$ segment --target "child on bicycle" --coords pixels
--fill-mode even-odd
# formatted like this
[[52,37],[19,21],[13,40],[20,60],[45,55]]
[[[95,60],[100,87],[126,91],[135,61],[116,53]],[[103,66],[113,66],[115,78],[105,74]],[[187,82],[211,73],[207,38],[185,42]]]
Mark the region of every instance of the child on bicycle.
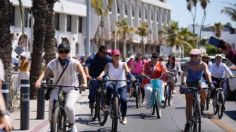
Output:
[[[167,72],[167,70],[164,64],[159,61],[158,62],[158,57],[159,57],[157,53],[153,53],[151,59],[151,61],[147,62],[144,67],[143,73],[152,79],[155,79],[161,77],[161,75]],[[152,87],[150,83],[150,80],[146,78],[144,78],[142,84],[143,88],[144,86],[145,94],[146,104],[146,108],[151,108],[152,103],[151,101]],[[162,100],[164,100],[163,98]],[[162,96],[162,93],[161,94]]]
[[[104,70],[97,78],[98,80],[102,80],[102,77],[108,73],[109,78],[112,80],[126,80],[126,73],[130,73],[130,71],[126,63],[122,62],[121,59],[121,54],[119,50],[113,50],[112,53],[112,62],[107,64]],[[122,115],[121,123],[123,124],[127,124],[127,120],[126,116],[127,110],[127,85],[125,81],[120,81],[119,83],[118,81],[120,88],[118,89],[118,93],[120,96],[121,108],[121,117]],[[106,95],[106,105],[108,105],[107,108],[109,108],[111,96],[111,85],[108,84]]]

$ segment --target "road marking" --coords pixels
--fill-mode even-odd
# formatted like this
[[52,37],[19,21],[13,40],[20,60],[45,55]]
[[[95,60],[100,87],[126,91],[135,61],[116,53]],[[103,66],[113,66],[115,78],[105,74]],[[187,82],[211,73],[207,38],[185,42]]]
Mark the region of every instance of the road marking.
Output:
[[223,129],[228,132],[235,132],[236,130],[231,127],[230,126],[226,124],[222,121],[221,120],[216,118],[217,117],[215,117],[211,119],[212,122]]

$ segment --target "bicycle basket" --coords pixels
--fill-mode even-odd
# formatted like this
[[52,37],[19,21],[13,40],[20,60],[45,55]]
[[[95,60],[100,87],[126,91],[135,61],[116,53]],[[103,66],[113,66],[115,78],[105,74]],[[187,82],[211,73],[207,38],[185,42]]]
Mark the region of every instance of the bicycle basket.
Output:
[[162,86],[162,81],[159,79],[153,79],[149,82],[151,83],[153,89],[160,89]]

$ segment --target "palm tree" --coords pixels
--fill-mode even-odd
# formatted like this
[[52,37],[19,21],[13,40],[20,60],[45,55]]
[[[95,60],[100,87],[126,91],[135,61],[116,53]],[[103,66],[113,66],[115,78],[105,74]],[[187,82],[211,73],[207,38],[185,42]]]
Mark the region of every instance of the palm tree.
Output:
[[[187,2],[187,8],[191,13],[193,20],[193,34],[195,34],[195,25],[196,21],[197,9],[197,5],[198,1],[196,0],[186,0]],[[204,14],[203,15],[201,24],[200,35],[199,35],[201,39],[201,34],[203,26],[205,22],[206,14],[206,8],[209,2],[209,0],[200,0],[200,4],[203,10],[204,10]],[[198,43],[196,43],[196,44],[198,48]],[[191,9],[194,8],[194,11]]]
[[181,47],[182,50],[186,51],[188,48],[188,50],[193,48],[194,47],[193,44],[195,40],[196,36],[192,36],[194,35],[190,32],[189,32],[187,28],[184,28],[180,29],[178,23],[179,22],[172,21],[168,24],[170,25],[164,26],[164,27],[162,31],[159,33],[163,34],[164,37],[168,45],[170,45],[172,47]]
[[93,8],[95,12],[100,18],[99,26],[98,26],[95,36],[95,38],[98,33],[99,29],[100,26],[101,34],[101,38],[100,38],[102,42],[102,46],[103,45],[105,44],[104,39],[104,18],[108,15],[109,11],[109,10],[112,6],[113,2],[113,0],[107,0],[107,4],[105,8],[104,0],[91,0],[91,5]]
[[137,32],[136,33],[142,37],[141,43],[142,45],[142,49],[143,53],[145,53],[145,49],[144,38],[145,37],[148,35],[148,24],[146,22],[142,22],[144,23],[141,23],[139,27],[137,28]]
[[36,92],[34,85],[35,82],[39,76],[41,71],[41,65],[43,61],[42,57],[44,44],[45,38],[46,25],[47,9],[47,4],[46,0],[33,0],[32,2],[33,8],[32,8],[34,19],[35,17],[34,32],[34,38],[33,47],[32,58],[30,74],[30,96],[31,98],[35,98]]
[[45,61],[46,65],[50,61],[56,57],[55,47],[56,43],[55,38],[55,34],[54,17],[54,11],[53,9],[55,2],[59,1],[57,0],[47,0],[47,6],[48,6],[46,26],[44,46],[44,51],[45,53],[43,57]]
[[123,56],[125,59],[127,55],[126,53],[126,49],[127,35],[133,32],[134,32],[134,28],[129,27],[128,21],[127,19],[123,19],[123,20],[117,22],[116,24],[118,28],[118,29],[117,33],[122,36],[123,40]]
[[[0,57],[4,65],[5,71],[5,77],[6,83],[10,84],[11,86],[11,60],[12,46],[11,42],[12,36],[10,32],[10,20],[13,13],[11,9],[13,8],[13,7],[12,3],[8,0],[0,0],[0,20],[0,34],[1,32],[0,39]],[[10,93],[11,95],[12,88],[10,85]],[[10,102],[11,102],[12,98],[11,96]],[[10,108],[11,108],[11,104],[13,103],[10,103]]]
[[220,38],[221,37],[221,33],[223,28],[223,25],[219,22],[220,23],[215,23],[213,29],[214,27],[214,32],[216,37]]
[[236,22],[236,2],[235,4],[229,3],[229,7],[224,7],[222,11],[220,12],[226,14],[231,17],[231,20],[235,22]]

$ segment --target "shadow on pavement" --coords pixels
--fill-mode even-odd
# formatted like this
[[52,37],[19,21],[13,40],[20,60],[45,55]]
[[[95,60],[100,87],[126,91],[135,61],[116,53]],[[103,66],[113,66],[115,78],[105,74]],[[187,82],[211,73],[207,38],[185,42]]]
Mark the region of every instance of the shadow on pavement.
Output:
[[[82,131],[77,131],[80,132],[111,132],[111,128],[109,127],[103,127],[105,128],[100,128],[96,131],[92,130]],[[121,132],[119,130],[116,132]]]
[[225,111],[224,113],[230,118],[236,121],[236,111]]
[[185,109],[187,107],[175,107],[175,109]]

